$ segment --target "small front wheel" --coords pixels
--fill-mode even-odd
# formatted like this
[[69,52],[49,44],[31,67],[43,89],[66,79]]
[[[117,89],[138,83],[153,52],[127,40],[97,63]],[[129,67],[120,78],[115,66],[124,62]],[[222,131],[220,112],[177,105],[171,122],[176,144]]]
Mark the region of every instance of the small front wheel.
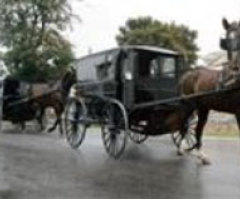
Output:
[[85,137],[86,131],[86,115],[87,113],[85,104],[81,101],[75,98],[71,98],[68,103],[66,107],[65,117],[64,119],[65,127],[64,125],[66,137],[68,142],[72,148],[78,148],[82,143]]

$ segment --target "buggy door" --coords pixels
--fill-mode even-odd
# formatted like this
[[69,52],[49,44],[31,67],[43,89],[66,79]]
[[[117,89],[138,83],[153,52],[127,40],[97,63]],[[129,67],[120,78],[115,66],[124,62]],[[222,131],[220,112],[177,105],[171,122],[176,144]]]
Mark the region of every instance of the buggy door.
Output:
[[150,67],[151,75],[150,73],[151,78],[157,84],[159,84],[159,92],[158,99],[162,99],[169,98],[173,97],[177,95],[177,77],[176,58],[175,56],[165,55],[160,55],[158,59],[158,63],[155,64],[155,66],[151,65]]
[[172,55],[164,54],[148,51],[139,51],[138,53],[136,65],[137,71],[136,77],[135,96],[135,102],[136,104],[164,99],[176,96],[177,92],[176,84],[177,86],[176,65],[176,56]]
[[122,100],[125,106],[130,109],[133,107],[135,99],[135,91],[134,93],[135,87],[135,67],[134,67],[136,60],[137,55],[136,52],[132,51],[128,51],[123,53],[122,52],[120,67],[122,69],[121,72],[121,84],[123,85],[122,88],[123,93]]

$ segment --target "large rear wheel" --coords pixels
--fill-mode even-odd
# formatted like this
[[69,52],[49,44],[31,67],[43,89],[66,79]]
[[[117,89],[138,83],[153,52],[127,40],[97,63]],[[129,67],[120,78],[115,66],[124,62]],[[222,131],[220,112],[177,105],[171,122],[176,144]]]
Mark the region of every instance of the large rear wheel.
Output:
[[64,120],[65,125],[64,125],[66,137],[68,142],[72,148],[78,148],[82,143],[85,137],[86,131],[86,118],[87,112],[85,104],[82,101],[75,98],[71,98],[68,103],[66,107],[65,117]]
[[118,158],[123,152],[125,148],[127,140],[128,122],[128,120],[126,112],[124,107],[119,103],[108,103],[104,109],[104,111],[103,116],[104,120],[102,123],[102,137],[104,145],[106,151],[110,156],[114,158]]

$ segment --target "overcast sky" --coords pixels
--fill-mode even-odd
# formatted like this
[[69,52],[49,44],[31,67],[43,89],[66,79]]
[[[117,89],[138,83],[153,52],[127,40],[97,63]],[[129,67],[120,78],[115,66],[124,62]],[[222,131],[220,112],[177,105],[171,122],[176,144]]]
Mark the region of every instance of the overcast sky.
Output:
[[84,0],[80,3],[72,2],[74,12],[78,14],[82,19],[82,23],[73,22],[73,29],[68,31],[67,35],[74,46],[74,51],[78,57],[87,54],[90,48],[94,52],[117,46],[115,39],[119,26],[124,25],[126,20],[130,17],[151,16],[156,19],[166,22],[174,21],[178,24],[184,24],[190,27],[190,28],[198,31],[198,36],[197,43],[200,48],[200,54],[203,55],[213,51],[219,50],[219,40],[221,36],[224,33],[221,22],[223,17],[225,17],[231,21],[240,19],[240,0]]

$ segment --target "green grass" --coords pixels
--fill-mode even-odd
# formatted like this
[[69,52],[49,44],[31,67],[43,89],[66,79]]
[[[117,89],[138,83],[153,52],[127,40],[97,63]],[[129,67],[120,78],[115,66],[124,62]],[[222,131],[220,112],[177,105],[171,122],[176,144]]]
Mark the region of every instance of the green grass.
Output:
[[204,136],[224,137],[228,137],[235,138],[239,137],[239,131],[237,125],[238,124],[233,122],[229,123],[212,123],[208,122],[204,130]]

